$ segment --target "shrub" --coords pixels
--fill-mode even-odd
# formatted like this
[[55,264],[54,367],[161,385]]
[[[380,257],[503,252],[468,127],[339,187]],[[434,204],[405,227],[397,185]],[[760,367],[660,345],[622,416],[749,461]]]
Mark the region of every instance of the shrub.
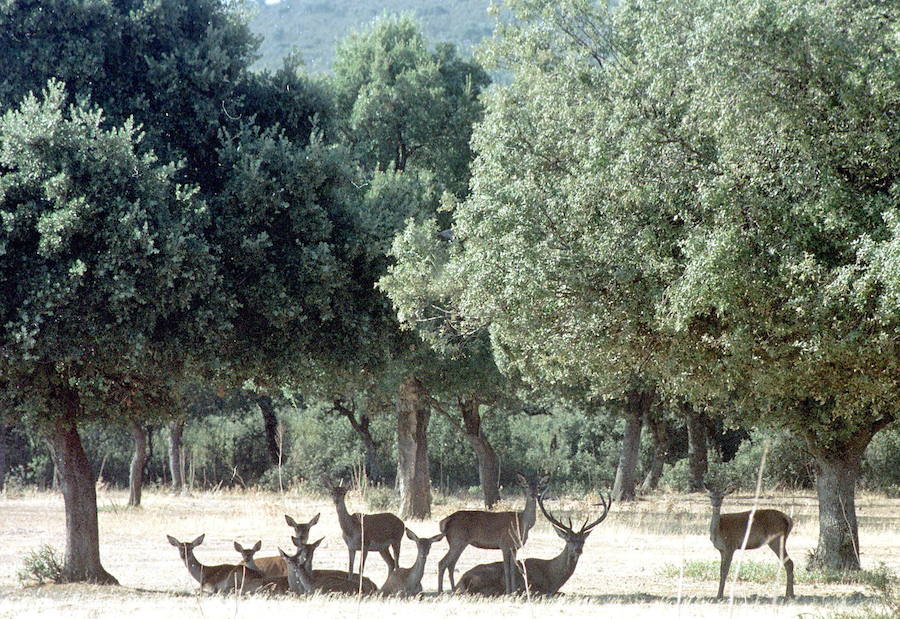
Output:
[[23,560],[23,565],[17,574],[18,581],[24,585],[41,585],[47,583],[61,583],[64,564],[64,559],[56,549],[47,544],[43,544],[39,548],[28,553]]

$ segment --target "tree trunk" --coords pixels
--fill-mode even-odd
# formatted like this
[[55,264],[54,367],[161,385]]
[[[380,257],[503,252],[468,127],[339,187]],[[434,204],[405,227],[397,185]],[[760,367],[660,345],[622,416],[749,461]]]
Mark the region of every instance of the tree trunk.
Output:
[[371,433],[370,426],[370,418],[365,414],[361,414],[358,421],[354,410],[341,400],[334,400],[333,405],[334,409],[340,414],[347,418],[353,429],[360,437],[364,444],[366,465],[366,472],[369,479],[376,482],[383,480],[383,474],[378,459],[378,452],[377,445]]
[[834,570],[860,570],[858,527],[855,508],[855,485],[859,474],[862,449],[858,451],[850,450],[817,455],[816,459],[817,471],[816,482],[819,507],[819,535],[818,544],[810,563],[816,567]]
[[480,482],[486,508],[490,508],[499,501],[499,461],[496,452],[481,431],[481,418],[479,412],[479,405],[476,399],[460,399],[459,406],[462,416],[465,435],[475,454],[477,462]]
[[117,580],[104,569],[100,562],[96,491],[94,478],[77,430],[76,419],[79,404],[77,394],[64,387],[58,401],[65,408],[63,416],[56,420],[49,432],[49,439],[56,467],[59,472],[66,514],[66,542],[65,563],[62,576],[65,582],[92,582],[102,584],[118,584]]
[[171,423],[170,428],[169,459],[170,469],[172,476],[172,489],[180,493],[184,491],[185,485],[185,474],[183,466],[183,450],[182,446],[183,432],[185,423],[185,419],[177,419]]
[[625,411],[626,425],[623,440],[623,444],[612,493],[613,498],[618,501],[630,501],[636,499],[636,475],[639,458],[640,440],[643,418],[653,399],[652,393],[636,390],[627,392]]
[[704,492],[705,477],[708,467],[707,427],[702,414],[697,411],[687,402],[681,402],[682,414],[685,420],[688,434],[689,450],[688,458],[690,475],[689,492]]
[[259,407],[263,418],[266,436],[266,445],[271,466],[278,466],[280,463],[280,455],[281,449],[278,434],[278,421],[273,402],[270,396],[266,395],[256,395],[255,401]]
[[4,488],[7,475],[9,470],[8,457],[9,441],[8,437],[10,432],[10,426],[0,423],[0,491]]
[[130,492],[129,495],[128,505],[134,507],[140,506],[144,471],[147,459],[147,434],[142,424],[136,420],[131,423],[131,429],[133,444],[133,455],[130,466],[129,487]]
[[654,449],[650,467],[641,487],[641,493],[656,490],[663,471],[663,466],[667,460],[671,448],[668,424],[666,422],[662,408],[657,406],[649,409],[646,416],[646,423],[651,433]]
[[398,424],[398,459],[397,478],[400,496],[402,518],[423,519],[430,517],[431,494],[429,464],[427,450],[427,428],[430,412],[426,402],[426,394],[420,381],[414,377],[409,377],[401,384],[397,402]]

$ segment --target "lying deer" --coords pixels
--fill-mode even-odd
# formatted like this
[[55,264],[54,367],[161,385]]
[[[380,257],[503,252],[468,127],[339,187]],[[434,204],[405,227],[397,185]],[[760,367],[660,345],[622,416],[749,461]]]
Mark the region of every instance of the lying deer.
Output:
[[170,544],[177,547],[181,558],[191,575],[201,586],[201,591],[213,593],[225,593],[233,591],[244,592],[253,591],[265,583],[265,577],[262,573],[243,565],[233,565],[227,564],[207,566],[202,564],[196,559],[193,550],[203,542],[205,534],[201,535],[191,542],[181,542],[167,534],[167,538]]
[[[261,541],[259,541],[252,547],[248,549],[243,548],[236,540],[234,546],[235,550],[241,555],[242,559],[241,564],[257,572],[262,573],[265,577],[259,588],[281,593],[288,591],[288,583],[286,575],[270,576],[256,562],[266,560],[264,559],[255,560],[253,555],[261,549]],[[287,566],[281,557],[275,557],[281,564]]]
[[750,511],[736,513],[720,514],[723,498],[734,491],[733,487],[721,491],[707,487],[712,507],[712,516],[710,524],[710,539],[721,555],[719,584],[717,598],[723,598],[725,585],[734,552],[741,547],[746,536],[745,549],[755,549],[767,544],[779,558],[786,570],[787,580],[785,596],[789,598],[794,596],[793,586],[794,582],[793,562],[788,556],[785,548],[787,538],[793,527],[792,519],[781,511],[770,509],[763,509],[754,511],[748,534],[747,529],[750,522]]
[[535,509],[536,501],[545,491],[549,476],[545,476],[537,481],[530,480],[520,473],[516,473],[518,480],[526,493],[526,502],[522,511],[493,512],[464,510],[455,512],[440,522],[440,531],[445,534],[449,547],[447,554],[439,561],[438,572],[438,593],[442,592],[444,571],[448,569],[451,588],[455,588],[454,572],[456,563],[464,549],[469,545],[484,549],[500,549],[503,555],[504,587],[506,593],[512,593],[515,589],[515,554],[526,542],[529,531],[535,523],[536,515]]
[[[283,559],[279,556],[256,558],[254,568],[261,572],[266,576],[270,578],[287,578],[287,565]],[[285,520],[288,526],[292,527],[295,533],[295,537],[303,543],[307,543],[310,530],[319,520],[320,514],[316,514],[309,522],[303,523],[298,523],[291,517],[285,514]]]
[[[339,522],[344,540],[348,548],[349,558],[348,572],[353,572],[356,551],[362,551],[360,573],[364,571],[368,551],[378,551],[388,566],[389,572],[396,567],[405,528],[403,521],[392,513],[363,514],[359,513],[349,514],[344,499],[350,487],[334,484],[328,477],[323,477],[323,483],[330,493],[335,505]],[[393,549],[393,557],[389,550]]]
[[297,548],[295,555],[289,555],[279,548],[279,553],[288,566],[288,582],[290,590],[297,594],[306,594],[314,592],[355,594],[360,593],[368,595],[377,591],[377,587],[371,580],[360,575],[336,570],[312,570],[313,553],[324,538],[320,539],[312,544],[301,544],[296,538],[292,538]]
[[[601,495],[602,515],[590,524],[586,520],[578,532],[573,531],[571,518],[566,526],[546,510],[541,497],[537,498],[540,508],[558,536],[566,542],[561,554],[552,559],[527,558],[524,562],[517,562],[516,579],[516,592],[525,592],[525,576],[527,576],[528,588],[532,594],[553,595],[565,584],[574,572],[586,539],[594,528],[605,520],[612,502],[611,496],[607,502]],[[476,566],[464,573],[455,589],[459,593],[479,594],[487,596],[501,595],[505,593],[503,566],[502,561]]]
[[417,544],[417,559],[411,568],[396,567],[389,574],[387,579],[381,589],[381,593],[385,595],[410,596],[416,595],[422,592],[421,580],[423,576],[426,559],[432,545],[444,537],[443,533],[427,538],[420,538],[410,529],[406,527],[406,535]]

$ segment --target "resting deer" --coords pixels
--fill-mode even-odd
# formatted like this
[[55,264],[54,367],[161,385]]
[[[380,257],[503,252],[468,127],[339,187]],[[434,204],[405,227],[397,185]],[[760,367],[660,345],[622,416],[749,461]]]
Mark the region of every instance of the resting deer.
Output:
[[[356,551],[362,551],[360,573],[364,571],[368,551],[378,551],[388,566],[389,572],[396,567],[405,528],[403,521],[392,513],[365,514],[357,513],[350,515],[344,499],[350,487],[335,484],[326,477],[322,481],[330,493],[336,507],[337,514],[343,537],[349,551],[349,563],[348,572],[353,572]],[[393,557],[389,550],[393,548]]]
[[306,594],[314,592],[355,594],[360,593],[369,595],[378,590],[375,584],[369,579],[356,574],[334,570],[312,570],[312,563],[315,550],[324,538],[320,539],[312,544],[301,544],[296,538],[292,538],[297,548],[295,555],[289,555],[279,548],[279,553],[288,566],[288,584],[291,591],[298,594]]
[[201,544],[206,534],[202,534],[191,542],[181,542],[167,534],[167,539],[172,545],[177,547],[181,558],[192,576],[201,586],[202,591],[213,593],[225,593],[233,591],[246,592],[252,591],[264,584],[265,578],[263,574],[253,569],[243,565],[232,565],[228,564],[207,566],[200,563],[194,555],[193,549]]
[[[542,512],[552,525],[557,535],[565,541],[565,547],[559,555],[552,559],[529,558],[524,561],[524,565],[520,562],[516,571],[516,592],[525,591],[525,578],[523,572],[527,578],[529,591],[534,594],[553,595],[566,583],[573,573],[583,550],[584,542],[593,529],[605,520],[612,502],[611,496],[607,501],[601,496],[602,514],[594,521],[589,523],[585,521],[578,532],[574,532],[570,518],[568,526],[563,524],[545,509],[542,498],[538,497],[538,503]],[[467,571],[460,579],[455,592],[488,595],[501,595],[505,593],[502,561],[489,564],[479,565]]]
[[[255,559],[255,566],[251,566],[270,578],[287,578],[287,565],[283,559],[279,556],[269,556]],[[319,520],[320,514],[316,514],[309,522],[303,523],[298,523],[291,517],[285,514],[285,520],[288,525],[294,529],[295,537],[305,544],[308,540],[310,530]]]
[[[241,555],[242,559],[241,564],[264,575],[264,579],[260,586],[260,588],[282,593],[288,590],[287,574],[281,575],[271,576],[256,562],[266,560],[264,559],[255,560],[253,555],[261,549],[261,541],[258,541],[252,548],[246,549],[241,546],[236,540],[234,546],[235,550]],[[286,568],[286,564],[281,557],[274,558]]]
[[390,573],[380,591],[385,595],[411,596],[419,594],[422,590],[421,581],[423,576],[426,559],[432,545],[444,537],[443,533],[427,538],[420,538],[410,529],[406,527],[406,535],[417,544],[417,559],[411,568],[396,567]]
[[457,511],[441,521],[439,525],[441,532],[445,534],[449,547],[447,554],[439,561],[438,578],[438,593],[442,592],[444,571],[448,569],[451,588],[455,588],[454,572],[456,563],[463,550],[469,545],[484,549],[500,549],[503,555],[504,587],[506,593],[512,593],[515,588],[515,554],[526,542],[529,531],[535,523],[536,515],[535,508],[536,500],[545,491],[549,476],[545,476],[537,481],[531,481],[519,472],[516,476],[526,493],[526,502],[522,511],[493,512],[481,511]]
[[719,550],[721,556],[719,584],[717,598],[723,598],[725,585],[734,552],[743,546],[745,535],[747,539],[745,549],[755,549],[767,544],[779,558],[785,568],[787,577],[786,598],[794,597],[793,586],[794,582],[793,563],[786,553],[786,540],[793,527],[792,519],[781,511],[770,509],[761,509],[754,512],[748,536],[747,529],[751,511],[726,514],[720,514],[723,498],[733,492],[734,488],[719,491],[706,486],[712,505],[712,516],[710,524],[710,538],[715,548]]

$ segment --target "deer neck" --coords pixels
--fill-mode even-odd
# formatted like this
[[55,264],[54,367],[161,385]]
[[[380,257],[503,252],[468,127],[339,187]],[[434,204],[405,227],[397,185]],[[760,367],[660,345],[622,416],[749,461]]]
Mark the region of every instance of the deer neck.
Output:
[[198,583],[203,584],[203,575],[205,566],[199,563],[194,554],[193,549],[191,549],[185,554],[184,562],[190,574]]
[[525,505],[523,509],[519,514],[519,519],[521,530],[519,533],[522,538],[523,545],[530,530],[534,525],[536,520],[536,498],[532,495],[528,494]]
[[424,574],[424,569],[428,552],[428,549],[423,550],[419,549],[417,555],[416,561],[411,568],[407,576],[407,582],[410,586],[420,582]]
[[345,534],[356,534],[359,529],[359,524],[349,513],[346,506],[345,500],[343,497],[335,500],[335,504],[340,527]]
[[720,536],[721,504],[717,505],[713,504],[712,509],[712,513],[710,523],[710,538],[715,546]]
[[546,576],[552,585],[552,590],[546,593],[550,595],[557,593],[560,588],[564,585],[574,572],[579,558],[579,556],[566,544],[562,552],[554,558],[550,559]]

